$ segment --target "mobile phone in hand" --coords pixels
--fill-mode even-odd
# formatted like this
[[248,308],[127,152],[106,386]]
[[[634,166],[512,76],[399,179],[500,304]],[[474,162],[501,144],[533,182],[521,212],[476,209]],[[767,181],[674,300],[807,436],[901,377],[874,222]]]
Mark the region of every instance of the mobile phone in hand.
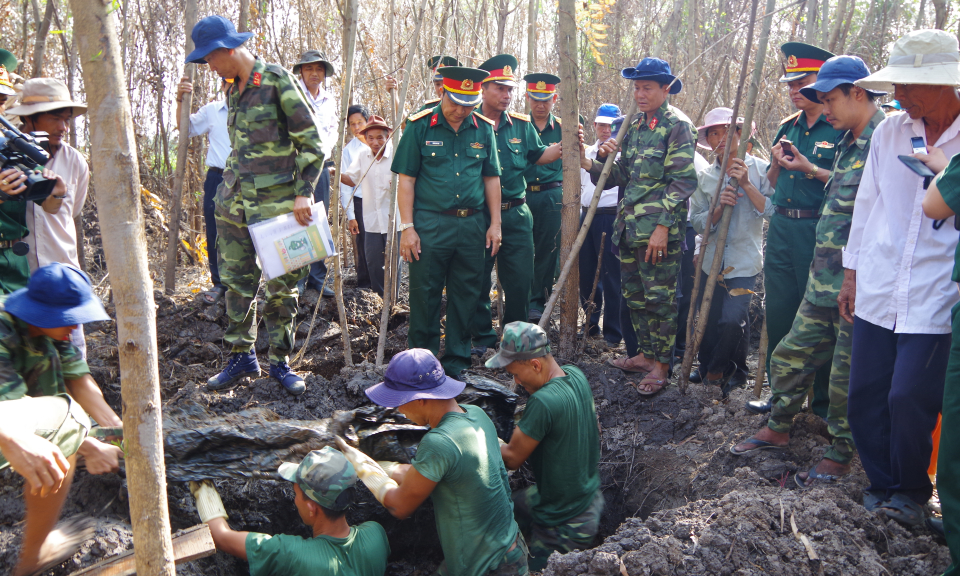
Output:
[[911,137],[911,142],[913,153],[916,154],[920,153],[924,154],[928,153],[923,137]]
[[779,142],[781,146],[783,152],[783,156],[787,158],[792,159],[796,156],[793,148],[793,144],[791,141],[784,138],[781,138]]

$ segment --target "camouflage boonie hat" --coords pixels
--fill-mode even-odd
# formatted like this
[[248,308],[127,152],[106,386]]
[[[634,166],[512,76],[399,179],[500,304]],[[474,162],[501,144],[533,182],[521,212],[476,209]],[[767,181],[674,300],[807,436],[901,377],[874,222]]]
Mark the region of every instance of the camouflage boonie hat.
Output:
[[345,509],[351,502],[346,499],[338,499],[342,492],[355,485],[357,478],[353,465],[337,450],[328,446],[320,450],[316,450],[309,452],[300,464],[285,462],[280,465],[278,472],[283,479],[297,484],[310,499],[327,509],[338,511]]
[[520,321],[510,323],[505,326],[498,353],[486,361],[485,366],[489,368],[502,368],[517,360],[526,360],[543,357],[551,353],[549,342],[547,335],[538,325]]

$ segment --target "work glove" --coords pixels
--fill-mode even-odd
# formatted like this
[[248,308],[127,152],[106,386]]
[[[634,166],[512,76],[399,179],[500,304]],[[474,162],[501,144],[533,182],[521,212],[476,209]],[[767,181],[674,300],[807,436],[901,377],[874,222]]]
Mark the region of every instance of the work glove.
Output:
[[196,501],[196,505],[200,518],[203,523],[207,523],[210,519],[221,517],[225,519],[228,518],[221,499],[212,481],[208,480],[204,480],[200,482],[192,481],[188,482],[190,490]]
[[387,475],[392,478],[394,472],[398,469],[401,464],[397,462],[391,461],[376,461],[378,465],[382,468]]
[[399,486],[377,462],[359,450],[348,445],[342,437],[336,436],[336,444],[349,462],[353,465],[357,475],[379,502],[383,504],[386,493],[390,490]]

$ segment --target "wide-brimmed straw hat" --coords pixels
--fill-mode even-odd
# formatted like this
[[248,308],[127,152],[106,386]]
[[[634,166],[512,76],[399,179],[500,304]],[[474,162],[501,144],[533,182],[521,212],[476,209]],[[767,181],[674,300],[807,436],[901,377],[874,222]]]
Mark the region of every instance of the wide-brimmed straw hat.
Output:
[[110,319],[97,296],[93,292],[89,277],[83,272],[71,266],[58,263],[53,263],[37,269],[30,277],[27,286],[11,293],[4,302],[4,309],[9,313],[34,326],[41,328],[57,328]]
[[365,126],[357,132],[360,134],[365,134],[368,130],[375,129],[380,129],[384,130],[389,134],[392,130],[382,117],[376,115],[372,115]]
[[927,29],[908,33],[894,44],[887,66],[873,74],[855,82],[857,86],[869,90],[891,92],[895,84],[960,86],[960,51],[956,35],[941,30]]
[[67,108],[72,108],[74,117],[87,112],[86,104],[73,101],[70,96],[69,90],[63,82],[54,78],[32,78],[24,81],[19,105],[5,111],[8,115],[17,116],[25,116]]
[[440,363],[429,350],[414,348],[399,353],[392,358],[384,376],[384,381],[365,390],[366,395],[375,403],[387,407],[397,407],[417,399],[451,399],[459,395],[465,387],[465,383],[454,379],[446,375]]
[[[697,128],[698,134],[697,144],[701,146],[708,147],[706,139],[709,128],[717,126],[727,126],[731,124],[733,113],[732,109],[724,107],[719,107],[711,110],[705,115],[704,120],[705,124]],[[744,118],[738,116],[737,121],[738,126],[743,126]],[[756,124],[752,121],[751,130],[751,136],[756,132]]]

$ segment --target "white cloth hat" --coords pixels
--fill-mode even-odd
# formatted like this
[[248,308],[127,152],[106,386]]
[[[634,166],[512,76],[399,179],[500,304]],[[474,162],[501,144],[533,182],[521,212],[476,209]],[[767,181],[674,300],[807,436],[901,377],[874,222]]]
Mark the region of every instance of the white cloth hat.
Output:
[[87,106],[83,103],[76,102],[71,99],[68,88],[62,81],[52,78],[31,78],[24,82],[19,105],[6,110],[6,114],[13,116],[28,116],[38,113],[67,108],[72,108],[74,117],[87,112]]
[[960,86],[960,51],[957,38],[954,34],[934,29],[926,29],[908,33],[894,44],[887,66],[873,74],[855,82],[856,85],[867,90],[893,92],[893,84],[908,84],[931,85]]
[[[707,132],[710,127],[719,126],[727,126],[731,124],[733,112],[732,109],[724,107],[718,107],[707,112],[704,118],[705,124],[697,128],[698,134],[697,144],[703,147],[708,147],[706,140]],[[755,133],[756,127],[755,121],[751,124],[751,137]],[[744,118],[738,116],[737,121],[738,126],[743,126]]]

